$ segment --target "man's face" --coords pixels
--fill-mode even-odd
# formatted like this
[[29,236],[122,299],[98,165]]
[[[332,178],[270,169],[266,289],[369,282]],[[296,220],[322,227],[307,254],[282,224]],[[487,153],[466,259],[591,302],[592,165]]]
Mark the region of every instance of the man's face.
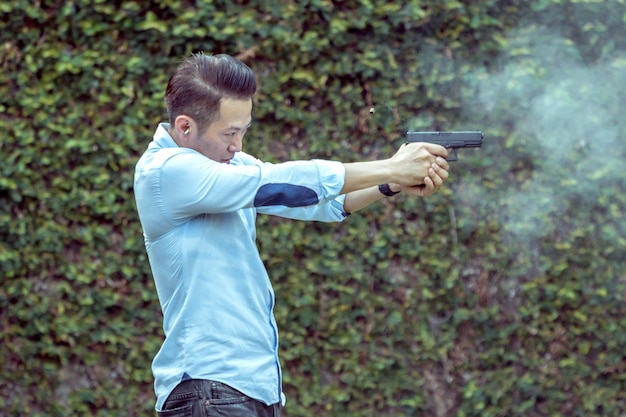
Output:
[[229,163],[236,153],[242,150],[243,137],[251,123],[252,100],[238,100],[225,98],[221,101],[219,119],[213,122],[204,133],[192,135],[187,142],[187,146],[199,152],[212,160],[223,163]]

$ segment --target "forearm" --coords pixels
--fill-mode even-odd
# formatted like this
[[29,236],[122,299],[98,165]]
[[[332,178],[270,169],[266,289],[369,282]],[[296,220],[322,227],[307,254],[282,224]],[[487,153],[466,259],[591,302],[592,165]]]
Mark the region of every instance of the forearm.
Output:
[[345,172],[344,184],[341,193],[346,194],[358,190],[362,190],[385,183],[396,183],[403,186],[418,186],[424,184],[424,180],[429,174],[429,169],[432,165],[439,164],[447,169],[447,163],[444,158],[448,155],[446,149],[441,146],[424,143],[411,143],[400,148],[392,158],[374,161],[349,163],[344,164]]
[[[424,185],[426,179],[434,169],[447,171],[448,165],[445,159],[448,153],[446,149],[441,146],[425,143],[412,143],[407,145],[402,145],[396,154],[391,158],[377,161],[349,163],[343,164],[345,171],[344,183],[340,193],[347,194],[359,190],[366,190],[379,184],[392,183],[405,187],[414,187]],[[372,190],[363,196],[359,196],[358,200],[368,201],[376,195]],[[362,206],[361,202],[354,206]]]
[[[379,190],[378,186],[374,186],[369,188],[348,193],[345,198],[344,205],[344,211],[347,213],[352,213],[366,207],[371,204],[386,197]],[[395,192],[400,191],[400,187],[396,184],[389,184],[390,190]]]
[[352,213],[361,209],[383,198],[385,196],[379,192],[377,185],[363,190],[354,191],[347,194],[346,195],[344,203],[344,211],[347,213]]
[[359,190],[365,191],[370,188],[384,183],[392,182],[392,172],[389,168],[390,164],[388,160],[350,163],[344,164],[345,170],[345,179],[341,194],[347,194]]

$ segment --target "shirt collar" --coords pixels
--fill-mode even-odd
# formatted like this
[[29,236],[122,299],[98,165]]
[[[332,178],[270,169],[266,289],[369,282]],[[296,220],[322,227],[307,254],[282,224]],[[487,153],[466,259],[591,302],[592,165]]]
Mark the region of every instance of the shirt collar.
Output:
[[160,123],[157,128],[154,134],[153,139],[154,145],[159,148],[179,147],[169,133],[169,123]]

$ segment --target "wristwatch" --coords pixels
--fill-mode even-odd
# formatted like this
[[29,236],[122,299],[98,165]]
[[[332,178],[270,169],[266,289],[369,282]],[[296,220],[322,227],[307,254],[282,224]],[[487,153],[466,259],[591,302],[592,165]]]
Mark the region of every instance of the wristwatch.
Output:
[[378,186],[379,191],[384,195],[387,196],[393,196],[399,193],[399,191],[396,192],[392,191],[387,183],[386,183]]

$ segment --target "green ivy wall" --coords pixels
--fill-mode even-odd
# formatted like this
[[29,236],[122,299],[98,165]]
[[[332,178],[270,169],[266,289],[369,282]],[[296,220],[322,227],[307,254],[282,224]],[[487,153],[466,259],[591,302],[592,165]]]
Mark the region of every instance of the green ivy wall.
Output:
[[320,158],[354,161],[391,156],[407,130],[483,130],[484,148],[461,151],[461,160],[453,164],[450,178],[438,195],[422,200],[397,196],[355,214],[342,224],[305,223],[259,217],[259,245],[276,287],[288,417],[332,416],[620,416],[626,414],[626,220],[626,141],[626,0],[564,0],[286,1],[71,1],[4,1],[0,6],[0,333],[0,414],[8,416],[154,416],[150,363],[162,340],[161,315],[144,249],[132,193],[133,168],[158,122],[165,118],[162,96],[169,75],[184,56],[199,50],[237,55],[255,70],[261,84],[245,149],[268,161]]

